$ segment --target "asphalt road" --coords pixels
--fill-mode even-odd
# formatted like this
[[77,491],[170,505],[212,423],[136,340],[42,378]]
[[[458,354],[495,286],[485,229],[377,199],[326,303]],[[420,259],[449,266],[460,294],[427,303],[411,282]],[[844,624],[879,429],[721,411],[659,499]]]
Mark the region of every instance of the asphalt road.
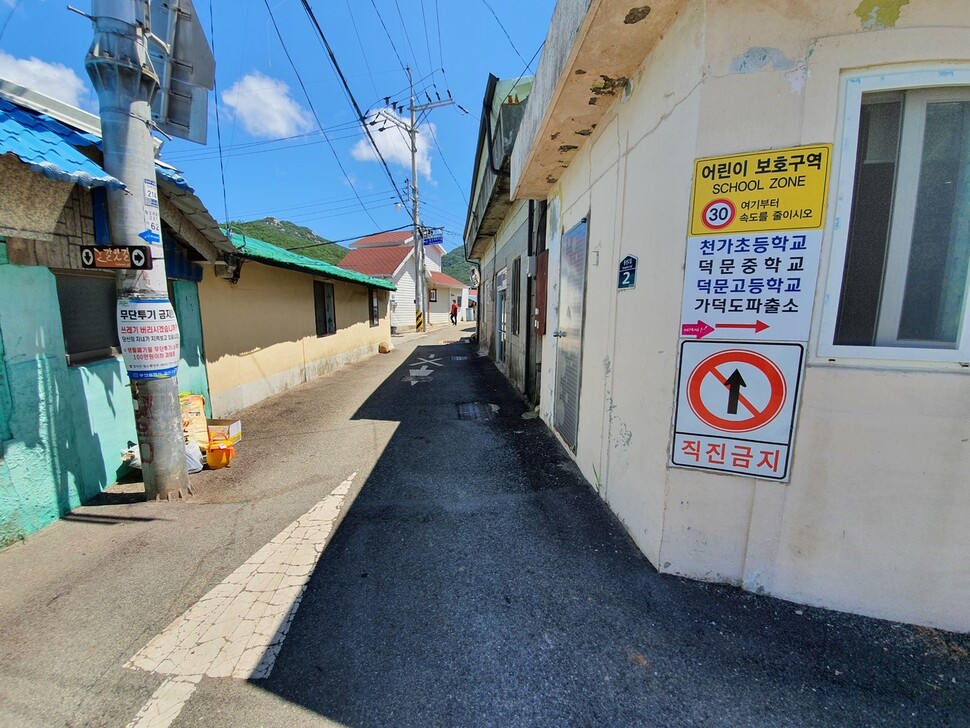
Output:
[[[398,350],[343,369],[241,413],[245,437],[232,468],[191,476],[195,495],[188,503],[140,503],[137,484],[119,489],[0,556],[0,726],[124,726],[141,714],[141,725],[208,726],[970,726],[970,637],[846,615],[655,573],[540,420],[522,418],[527,407],[490,363],[450,328],[398,343]],[[227,634],[234,624],[232,586],[268,557],[265,546],[311,509],[340,512],[315,533],[327,543],[293,609],[271,642],[268,678],[212,677],[217,660],[190,666],[199,649],[189,649],[185,665],[150,671],[129,662],[170,625],[219,603]],[[171,675],[195,675],[175,714],[149,721],[144,712]]]

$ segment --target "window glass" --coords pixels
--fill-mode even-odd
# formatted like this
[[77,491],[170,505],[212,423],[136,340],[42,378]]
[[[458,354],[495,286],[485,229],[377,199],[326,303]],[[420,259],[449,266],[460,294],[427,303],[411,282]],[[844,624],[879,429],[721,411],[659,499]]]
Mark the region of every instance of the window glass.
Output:
[[379,325],[380,318],[379,301],[379,294],[377,290],[373,289],[369,290],[370,312],[370,322],[371,326],[375,326]]
[[919,168],[919,184],[915,207],[913,242],[910,251],[898,335],[899,339],[953,346],[957,343],[966,287],[968,254],[970,247],[967,222],[970,217],[970,204],[967,169],[970,162],[968,135],[970,131],[970,101],[926,104],[922,157]]
[[520,332],[521,280],[521,258],[517,258],[513,261],[511,287],[512,291],[511,314],[512,321],[511,322],[512,334],[517,336]]
[[833,343],[838,346],[961,349],[962,324],[967,312],[967,284],[970,259],[970,89],[962,86],[865,93],[861,95],[851,208]]
[[336,332],[333,284],[320,281],[314,281],[314,295],[316,334],[319,337],[330,335]]

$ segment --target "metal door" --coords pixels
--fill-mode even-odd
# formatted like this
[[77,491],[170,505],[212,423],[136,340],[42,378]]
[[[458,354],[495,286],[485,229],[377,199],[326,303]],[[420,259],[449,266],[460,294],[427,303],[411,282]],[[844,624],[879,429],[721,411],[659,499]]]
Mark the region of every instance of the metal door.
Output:
[[588,222],[586,218],[562,236],[559,287],[558,329],[552,334],[558,341],[556,349],[556,394],[554,406],[554,426],[569,446],[575,451],[578,432],[579,400],[581,382],[582,348],[588,231]]

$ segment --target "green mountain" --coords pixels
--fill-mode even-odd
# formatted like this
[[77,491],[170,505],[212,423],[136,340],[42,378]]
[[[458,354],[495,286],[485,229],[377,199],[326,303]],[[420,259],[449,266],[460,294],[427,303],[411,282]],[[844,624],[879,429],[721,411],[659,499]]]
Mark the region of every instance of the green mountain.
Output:
[[231,227],[234,232],[250,236],[285,249],[335,265],[348,253],[349,249],[333,243],[319,236],[308,228],[283,220],[272,217],[246,222],[232,222]]
[[467,285],[471,285],[471,279],[470,272],[473,266],[465,259],[463,247],[459,247],[447,253],[442,258],[442,271],[448,275]]

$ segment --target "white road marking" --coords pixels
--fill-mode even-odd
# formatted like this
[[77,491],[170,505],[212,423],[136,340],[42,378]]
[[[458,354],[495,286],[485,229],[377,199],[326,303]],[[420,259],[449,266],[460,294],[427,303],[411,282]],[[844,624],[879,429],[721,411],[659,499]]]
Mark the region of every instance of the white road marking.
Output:
[[430,354],[425,358],[419,358],[417,361],[418,364],[429,364],[440,367],[444,365],[442,361],[434,354]]
[[165,681],[130,724],[128,728],[165,728],[173,722],[203,676],[218,678],[257,679],[268,677],[301,601],[308,581],[334,530],[334,526],[349,494],[355,472],[318,504],[279,534],[148,643],[126,663],[126,667],[174,676]]
[[128,724],[127,728],[167,728],[177,718],[185,704],[189,700],[202,676],[176,676],[166,679],[132,721]]

